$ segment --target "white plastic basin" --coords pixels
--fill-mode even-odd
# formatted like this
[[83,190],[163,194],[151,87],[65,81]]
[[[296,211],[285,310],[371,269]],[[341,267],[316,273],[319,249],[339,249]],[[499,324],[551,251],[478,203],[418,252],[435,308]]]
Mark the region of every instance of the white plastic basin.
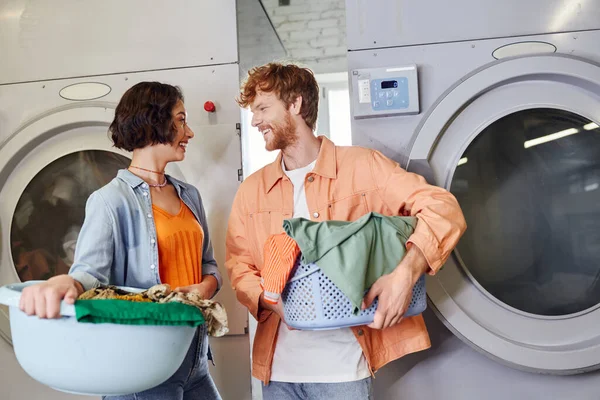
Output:
[[[74,306],[61,303],[61,319],[42,319],[24,314],[18,307],[22,289],[26,286],[40,282],[32,281],[0,287],[0,303],[9,306],[11,331],[14,349],[19,364],[34,379],[57,390],[64,392],[95,396],[128,394],[143,391],[161,384],[174,374],[182,363],[193,339],[196,328],[184,326],[148,326],[77,323]],[[123,288],[132,292],[140,289]]]

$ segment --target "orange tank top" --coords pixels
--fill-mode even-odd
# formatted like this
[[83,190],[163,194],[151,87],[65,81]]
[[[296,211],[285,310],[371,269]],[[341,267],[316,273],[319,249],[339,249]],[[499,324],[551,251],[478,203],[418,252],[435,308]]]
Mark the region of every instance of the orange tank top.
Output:
[[156,205],[152,205],[157,235],[159,262],[159,270],[161,281],[170,285],[173,289],[200,283],[202,279],[201,269],[202,265],[202,251],[204,235],[202,227],[188,207],[180,200],[181,206],[177,215],[170,214]]

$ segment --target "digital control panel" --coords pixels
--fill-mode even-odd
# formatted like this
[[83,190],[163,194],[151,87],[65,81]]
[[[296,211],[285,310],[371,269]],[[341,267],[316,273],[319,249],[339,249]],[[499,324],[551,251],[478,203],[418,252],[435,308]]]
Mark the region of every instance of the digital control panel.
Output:
[[355,118],[363,118],[375,116],[383,116],[409,114],[418,114],[419,108],[417,70],[416,65],[397,67],[354,70],[351,72],[353,89],[352,94],[353,114]]

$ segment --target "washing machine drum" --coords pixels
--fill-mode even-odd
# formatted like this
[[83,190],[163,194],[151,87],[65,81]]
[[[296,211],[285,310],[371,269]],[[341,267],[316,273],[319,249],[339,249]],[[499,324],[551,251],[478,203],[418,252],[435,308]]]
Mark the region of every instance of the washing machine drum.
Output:
[[600,365],[600,227],[600,90],[600,67],[580,59],[552,56],[515,58],[493,64],[467,77],[448,92],[426,119],[412,152],[410,164],[426,163],[430,171],[430,179],[451,191],[459,201],[469,227],[449,261],[436,277],[429,279],[427,290],[434,309],[452,331],[478,350],[506,364],[531,371],[561,374],[577,373],[597,369]]
[[[0,247],[0,285],[31,280],[45,280],[55,275],[67,273],[73,261],[76,241],[85,215],[86,200],[92,192],[106,184],[115,177],[119,169],[126,168],[130,161],[126,154],[114,149],[107,135],[107,128],[113,111],[102,108],[88,110],[78,109],[65,110],[40,119],[18,131],[0,146],[0,229],[2,240]],[[10,340],[6,309],[0,309],[0,334]]]
[[67,273],[73,262],[76,241],[85,216],[85,203],[90,194],[112,180],[119,169],[128,167],[129,159],[115,153],[97,150],[83,150],[63,156],[52,162],[39,171],[27,185],[21,194],[12,217],[10,235],[10,249],[12,261],[20,281],[45,280],[55,275]]
[[[469,146],[462,156],[464,162],[456,169],[450,188],[461,205],[469,227],[459,244],[457,253],[475,281],[496,300],[518,311],[544,317],[558,317],[579,313],[594,307],[600,303],[600,160],[600,138],[597,127],[586,132],[583,127],[592,127],[592,121],[568,111],[551,109],[533,109],[510,114],[485,129]],[[566,135],[546,142],[541,139],[557,133]]]

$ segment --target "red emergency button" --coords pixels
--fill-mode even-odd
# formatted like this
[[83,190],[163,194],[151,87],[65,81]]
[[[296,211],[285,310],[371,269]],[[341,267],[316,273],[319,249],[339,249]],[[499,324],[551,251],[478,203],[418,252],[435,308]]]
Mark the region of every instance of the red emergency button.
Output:
[[216,107],[214,103],[211,101],[206,101],[204,104],[204,108],[207,112],[211,112],[211,113],[216,111]]

